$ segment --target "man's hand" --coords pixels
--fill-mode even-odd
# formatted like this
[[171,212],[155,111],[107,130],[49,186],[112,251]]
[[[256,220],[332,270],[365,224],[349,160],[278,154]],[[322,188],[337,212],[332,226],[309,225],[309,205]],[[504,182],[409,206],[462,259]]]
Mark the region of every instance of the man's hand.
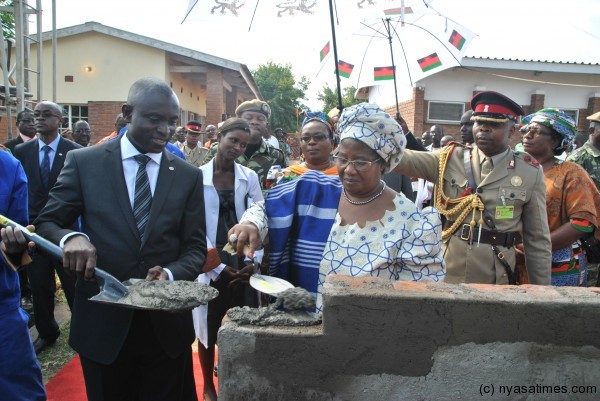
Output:
[[396,120],[399,124],[401,126],[402,130],[405,135],[410,131],[406,122],[401,116],[397,116]]
[[[28,247],[32,249],[36,246],[33,242],[27,242],[24,235],[20,228],[17,227],[13,229],[12,227],[1,228],[0,233],[2,241],[2,248],[6,254],[13,255],[18,254],[22,254]],[[30,232],[34,232],[35,228],[32,224],[26,227]]]
[[96,266],[96,248],[82,235],[71,236],[65,243],[63,250],[63,267],[67,270],[88,281],[94,279],[94,270]]
[[155,266],[148,270],[148,272],[145,281],[162,280],[169,280],[169,277],[166,271],[160,266]]
[[230,229],[228,233],[228,237],[229,241],[237,252],[238,256],[246,256],[249,254],[253,254],[256,249],[260,247],[260,238],[258,228],[252,222],[244,221],[238,224],[237,224]]
[[234,286],[248,283],[251,275],[254,273],[254,266],[253,264],[249,264],[237,272],[238,273],[238,277],[230,281],[229,286]]

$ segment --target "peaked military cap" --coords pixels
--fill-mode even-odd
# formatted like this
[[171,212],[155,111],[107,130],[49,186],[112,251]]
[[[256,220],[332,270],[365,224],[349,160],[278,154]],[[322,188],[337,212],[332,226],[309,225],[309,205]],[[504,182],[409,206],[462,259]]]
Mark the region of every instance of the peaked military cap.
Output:
[[472,121],[486,121],[502,123],[509,120],[517,122],[519,117],[525,114],[524,110],[516,103],[507,97],[497,92],[491,91],[485,91],[476,94],[471,101],[471,107],[473,111]]

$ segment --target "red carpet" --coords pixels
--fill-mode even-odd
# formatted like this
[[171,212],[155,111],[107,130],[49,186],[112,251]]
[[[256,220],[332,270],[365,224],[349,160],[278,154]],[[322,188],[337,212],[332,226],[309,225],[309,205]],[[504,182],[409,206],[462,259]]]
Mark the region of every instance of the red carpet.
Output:
[[[85,401],[87,400],[79,356],[77,354],[73,359],[64,366],[55,377],[50,380],[46,386],[48,401]],[[193,365],[198,399],[202,401],[203,380],[197,352],[193,352]],[[216,386],[217,379],[214,377]]]

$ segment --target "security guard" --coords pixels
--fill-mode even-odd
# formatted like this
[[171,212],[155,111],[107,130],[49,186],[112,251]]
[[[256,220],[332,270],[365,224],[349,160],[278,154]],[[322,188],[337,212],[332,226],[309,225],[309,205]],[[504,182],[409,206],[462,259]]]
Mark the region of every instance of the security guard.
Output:
[[525,113],[520,106],[499,92],[479,92],[471,101],[473,130],[476,146],[470,147],[456,143],[434,152],[418,152],[407,150],[396,171],[406,175],[420,177],[435,183],[434,205],[447,220],[443,234],[447,247],[444,257],[447,269],[446,282],[454,283],[515,284],[518,280],[515,270],[515,245],[523,241],[530,284],[550,285],[551,245],[546,210],[544,174],[537,161],[525,153],[514,152],[509,145],[509,137],[517,131],[516,125],[518,118]]

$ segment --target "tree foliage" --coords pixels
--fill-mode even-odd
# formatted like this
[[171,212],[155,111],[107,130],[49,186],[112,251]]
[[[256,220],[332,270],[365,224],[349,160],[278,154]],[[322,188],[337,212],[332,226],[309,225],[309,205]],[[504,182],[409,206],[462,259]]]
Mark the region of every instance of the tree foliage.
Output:
[[[327,84],[323,88],[323,92],[318,92],[317,96],[318,100],[323,101],[323,111],[327,112],[334,108],[338,106],[338,101],[337,90],[331,89]],[[342,89],[342,103],[344,107],[347,107],[361,102],[362,100],[354,98],[354,95],[356,91],[356,87],[350,86]]]
[[298,130],[299,126],[297,122],[296,111],[301,108],[300,100],[305,99],[305,93],[309,85],[309,81],[305,76],[301,77],[298,83],[293,75],[290,64],[282,65],[276,64],[271,61],[264,65],[260,65],[257,70],[253,71],[253,77],[265,101],[270,105],[272,112],[270,124],[273,129],[279,127],[288,132],[294,132]]
[[[0,14],[2,25],[3,34],[5,39],[10,38],[15,38],[15,23],[14,14],[9,12],[1,11]],[[7,1],[0,1],[0,6],[13,6],[13,0],[9,0]]]

